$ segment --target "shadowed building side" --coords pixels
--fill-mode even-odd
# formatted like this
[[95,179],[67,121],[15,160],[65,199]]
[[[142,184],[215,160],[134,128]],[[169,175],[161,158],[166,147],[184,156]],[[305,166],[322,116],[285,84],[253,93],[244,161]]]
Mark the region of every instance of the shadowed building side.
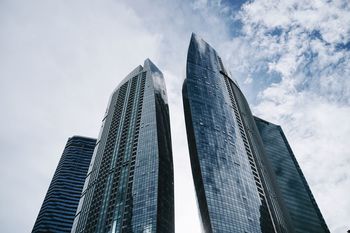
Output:
[[282,199],[289,213],[293,227],[297,233],[302,233],[306,232],[311,233],[323,233],[330,232],[325,222],[313,196],[305,178],[291,149],[281,127],[256,117],[255,116],[255,121],[263,141],[267,157],[270,161],[280,190],[282,195]]

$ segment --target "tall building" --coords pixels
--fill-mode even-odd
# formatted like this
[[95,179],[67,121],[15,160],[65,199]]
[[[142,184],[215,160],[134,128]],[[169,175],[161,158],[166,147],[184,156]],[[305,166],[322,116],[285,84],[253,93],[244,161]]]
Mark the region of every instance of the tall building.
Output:
[[186,125],[192,170],[199,209],[205,233],[218,232],[222,233],[243,232],[250,232],[254,233],[261,232],[292,232],[289,221],[277,196],[278,195],[275,183],[270,173],[269,164],[264,157],[260,139],[249,107],[237,84],[225,68],[221,59],[213,48],[193,33],[188,50],[186,76],[183,87],[183,99]]
[[253,117],[247,101],[236,82],[227,71],[223,64],[222,60],[214,49],[202,39],[193,34],[189,45],[187,61],[186,78],[183,85],[183,98],[187,135],[191,162],[192,172],[203,229],[207,233],[217,232],[224,233],[243,232],[258,233],[329,232],[310,190],[281,129],[260,119]]
[[34,226],[32,232],[49,232],[53,233],[58,232],[70,232],[73,222],[86,176],[96,142],[96,139],[89,138],[78,136],[74,136],[69,138],[66,145],[54,175]]
[[329,231],[309,187],[303,174],[285,136],[281,127],[256,117],[255,118],[256,124],[259,130],[264,146],[268,160],[271,161],[273,171],[276,177],[279,189],[281,190],[282,198],[290,215],[293,227],[297,233],[302,233],[306,232],[311,233],[324,233]]
[[138,66],[122,81],[112,94],[104,117],[102,122],[102,126],[93,157],[87,176],[73,227],[71,232],[106,232],[110,233],[139,232],[155,233],[174,232],[174,210],[173,169],[169,114],[166,90],[163,76],[161,72],[148,58],[144,63],[144,67]]
[[222,233],[243,232],[250,232],[254,233],[263,232],[293,232],[289,217],[280,200],[278,190],[268,162],[265,157],[261,140],[247,102],[239,87],[224,67],[222,60],[211,46],[193,33],[188,50],[186,76],[183,87],[183,100],[192,171],[203,228],[205,233],[218,232]]

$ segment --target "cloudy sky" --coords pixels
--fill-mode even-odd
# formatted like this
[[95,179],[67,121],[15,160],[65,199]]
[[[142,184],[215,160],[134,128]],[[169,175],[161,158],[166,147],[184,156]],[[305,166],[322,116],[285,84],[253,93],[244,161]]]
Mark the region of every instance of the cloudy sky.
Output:
[[182,105],[181,86],[185,76],[186,55],[191,32],[195,32],[217,49],[246,95],[255,114],[270,121],[282,125],[321,210],[332,232],[343,233],[350,228],[350,153],[348,149],[350,130],[350,5],[349,0],[285,0],[219,1],[173,1],[169,0],[129,1],[104,0],[40,1],[0,0],[0,104],[2,108],[0,119],[0,183],[0,231],[15,233],[30,232],[32,228],[67,139],[71,135],[97,136],[108,99],[115,86],[134,68],[148,57],[163,71],[168,91],[171,119],[175,171],[176,233],[188,232],[199,233],[200,229],[188,154]]

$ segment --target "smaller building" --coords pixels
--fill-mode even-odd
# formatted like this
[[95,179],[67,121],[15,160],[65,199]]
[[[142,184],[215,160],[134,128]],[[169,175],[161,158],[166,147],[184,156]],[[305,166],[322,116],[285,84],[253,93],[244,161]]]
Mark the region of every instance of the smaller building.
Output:
[[296,233],[302,233],[306,232],[313,233],[323,233],[330,232],[325,222],[313,196],[306,180],[301,170],[290,146],[285,136],[281,127],[256,117],[255,116],[255,121],[262,139],[267,158],[270,162],[281,194],[282,200],[291,218],[291,222]]
[[96,142],[96,139],[79,136],[74,136],[68,139],[68,140],[48,190],[33,228],[32,232],[49,232],[53,233],[58,232],[70,232],[72,227],[76,211],[80,198],[86,176]]

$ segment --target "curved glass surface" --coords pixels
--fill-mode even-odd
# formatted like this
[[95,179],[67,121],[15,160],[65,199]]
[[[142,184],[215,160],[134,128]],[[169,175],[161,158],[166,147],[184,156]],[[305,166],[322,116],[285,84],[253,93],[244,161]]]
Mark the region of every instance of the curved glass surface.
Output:
[[267,232],[271,233],[275,231],[267,205],[264,190],[247,137],[237,104],[233,95],[231,86],[233,81],[225,69],[220,58],[214,49],[196,35],[192,35],[187,58],[187,75],[183,87],[183,97],[186,123],[192,170],[203,227],[205,232],[218,232],[222,233],[243,232],[250,232],[254,233]]

